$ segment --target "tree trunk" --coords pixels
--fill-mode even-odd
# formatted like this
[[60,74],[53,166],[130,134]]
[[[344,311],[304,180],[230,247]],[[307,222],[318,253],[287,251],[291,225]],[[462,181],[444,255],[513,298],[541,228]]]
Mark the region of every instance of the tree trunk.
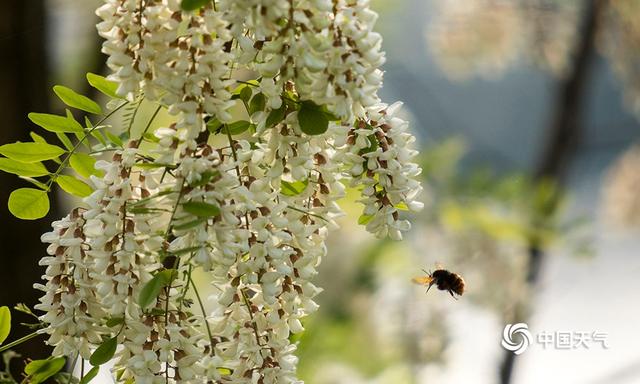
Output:
[[[558,85],[558,98],[554,103],[555,108],[548,135],[547,143],[534,173],[536,180],[550,180],[561,185],[573,154],[581,136],[581,123],[580,119],[582,115],[586,93],[585,93],[591,62],[594,56],[595,37],[598,25],[598,20],[604,6],[604,0],[590,0],[585,4],[586,8],[576,43],[575,55],[570,72],[564,80]],[[545,257],[545,252],[536,239],[531,239],[529,246],[528,270],[526,282],[532,290],[538,280],[540,269]],[[500,368],[500,384],[510,384],[512,379],[516,355],[510,351],[505,351]],[[516,308],[512,323],[526,322],[526,302],[516,303]]]

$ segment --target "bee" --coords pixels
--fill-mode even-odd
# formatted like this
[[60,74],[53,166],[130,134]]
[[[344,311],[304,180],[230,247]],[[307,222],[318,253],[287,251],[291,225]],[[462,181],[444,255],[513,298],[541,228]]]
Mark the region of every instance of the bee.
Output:
[[412,279],[413,282],[420,285],[428,285],[427,292],[434,284],[439,290],[448,291],[454,299],[457,299],[454,294],[460,296],[464,293],[465,285],[464,279],[459,275],[439,267],[434,271],[430,272],[423,270],[427,275],[418,277]]

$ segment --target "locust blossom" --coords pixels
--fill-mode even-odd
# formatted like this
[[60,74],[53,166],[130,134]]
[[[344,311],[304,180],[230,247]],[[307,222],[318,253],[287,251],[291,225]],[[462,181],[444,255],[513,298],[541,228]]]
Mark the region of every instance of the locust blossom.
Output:
[[[159,127],[152,125],[155,113],[144,127],[120,132],[113,154],[94,163],[98,173],[90,178],[95,191],[83,200],[83,207],[58,223],[42,240],[51,244],[42,264],[47,266],[41,306],[56,355],[69,355],[78,349],[84,358],[115,343],[114,372],[119,380],[133,380],[137,383],[184,383],[223,382],[243,384],[298,383],[296,345],[290,336],[304,332],[304,318],[319,309],[314,299],[323,290],[313,283],[320,261],[329,254],[325,241],[342,212],[338,203],[348,186],[360,190],[365,228],[374,235],[399,240],[410,225],[401,210],[418,211],[421,187],[416,178],[420,172],[408,123],[396,115],[401,103],[383,104],[377,93],[382,83],[381,37],[373,29],[377,17],[366,0],[217,0],[194,10],[183,10],[177,0],[106,0],[96,13],[102,20],[98,26],[116,94],[135,107],[149,102],[166,115]],[[209,284],[210,299],[199,293],[195,276]]]

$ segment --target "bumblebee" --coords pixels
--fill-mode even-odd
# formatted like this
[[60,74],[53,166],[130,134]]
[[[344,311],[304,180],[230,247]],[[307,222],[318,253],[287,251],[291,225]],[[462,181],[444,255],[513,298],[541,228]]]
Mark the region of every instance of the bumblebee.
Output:
[[424,285],[428,286],[427,293],[433,284],[440,290],[449,292],[453,298],[457,300],[456,295],[460,296],[464,293],[465,285],[464,279],[460,275],[438,267],[434,272],[428,272],[423,270],[426,274],[426,276],[417,277],[412,279],[413,282],[420,285]]

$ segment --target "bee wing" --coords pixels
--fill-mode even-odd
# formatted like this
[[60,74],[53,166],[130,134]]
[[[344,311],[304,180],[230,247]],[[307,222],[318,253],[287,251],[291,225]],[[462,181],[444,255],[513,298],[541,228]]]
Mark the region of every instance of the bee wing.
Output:
[[429,276],[419,276],[421,277],[416,277],[412,279],[412,282],[416,284],[422,285],[426,285],[430,284],[433,280],[433,278]]
[[435,265],[435,270],[445,270],[443,263],[439,262],[436,262]]

